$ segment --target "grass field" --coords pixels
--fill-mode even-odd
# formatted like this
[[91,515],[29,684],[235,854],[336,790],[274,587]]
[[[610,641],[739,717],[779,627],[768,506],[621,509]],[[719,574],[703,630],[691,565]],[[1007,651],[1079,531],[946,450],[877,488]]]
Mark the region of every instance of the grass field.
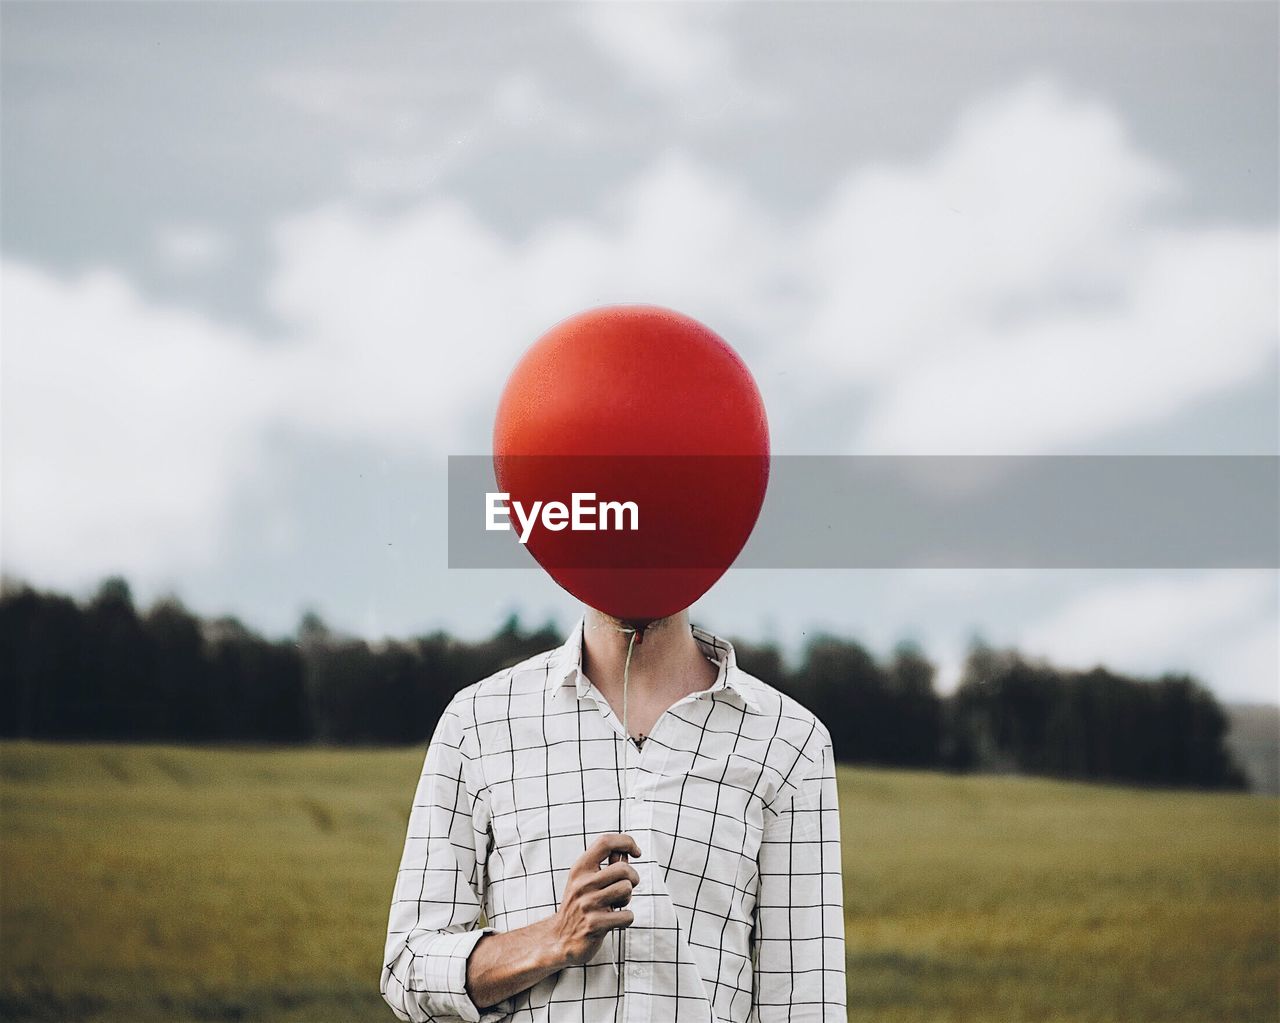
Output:
[[[0,1018],[8,1020],[162,1021],[213,1020],[351,1021],[392,1019],[376,991],[387,907],[422,751],[255,750],[15,743],[0,745],[3,817],[0,821]],[[1270,797],[1143,791],[1032,780],[871,770],[842,771],[850,1019],[895,1021],[1276,1021],[1280,988],[1280,802]]]

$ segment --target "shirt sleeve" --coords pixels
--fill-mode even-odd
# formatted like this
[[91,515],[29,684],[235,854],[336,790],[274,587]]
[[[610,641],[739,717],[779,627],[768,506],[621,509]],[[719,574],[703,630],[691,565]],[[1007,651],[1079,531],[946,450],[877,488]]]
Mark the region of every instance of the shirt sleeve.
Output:
[[791,795],[766,820],[759,856],[759,881],[754,938],[755,1018],[760,1023],[815,1021],[846,1023],[845,953],[839,810],[832,748],[828,739]]
[[464,731],[457,710],[451,705],[442,717],[428,749],[409,818],[405,846],[393,892],[380,986],[383,996],[399,1020],[430,1023],[495,1023],[506,1014],[502,1004],[482,1013],[473,1002],[466,990],[467,959],[478,940],[492,929],[479,927],[484,887],[488,821],[483,802],[473,795],[467,782],[470,766],[463,745]]

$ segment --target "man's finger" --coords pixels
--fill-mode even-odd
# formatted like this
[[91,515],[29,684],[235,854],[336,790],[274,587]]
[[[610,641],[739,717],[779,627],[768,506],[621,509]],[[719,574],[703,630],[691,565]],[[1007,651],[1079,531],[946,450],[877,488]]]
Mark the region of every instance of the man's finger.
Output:
[[631,926],[635,919],[633,911],[625,909],[618,910],[599,910],[591,916],[593,929],[599,934],[609,930],[624,928]]
[[583,880],[582,885],[583,889],[603,888],[622,880],[628,880],[633,886],[638,887],[640,882],[639,874],[629,863],[622,862],[603,867],[597,872]]
[[599,891],[597,898],[600,905],[617,908],[627,905],[631,899],[634,885],[627,879],[623,879],[605,887]]
[[573,869],[597,869],[602,862],[614,852],[623,853],[637,857],[641,856],[639,848],[631,836],[618,833],[606,833],[595,839],[575,865]]
[[620,833],[608,833],[598,837],[592,845],[590,851],[593,857],[592,863],[599,864],[612,854],[620,853],[636,857],[641,855],[640,849],[632,836]]

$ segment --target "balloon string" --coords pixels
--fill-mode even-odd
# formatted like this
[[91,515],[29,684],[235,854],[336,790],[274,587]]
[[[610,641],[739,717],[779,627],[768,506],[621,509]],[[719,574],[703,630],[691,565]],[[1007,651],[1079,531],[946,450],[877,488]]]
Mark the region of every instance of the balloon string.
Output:
[[[621,630],[630,634],[624,666],[622,696],[622,723],[624,734],[624,753],[623,776],[620,782],[621,807],[620,819],[622,833],[628,833],[627,809],[630,787],[629,783],[630,737],[628,710],[629,680],[629,671],[633,650],[641,631],[630,627]],[[619,988],[619,1010],[621,1017],[625,1022],[625,999],[626,995],[625,972],[627,957],[627,928],[622,928],[618,930],[619,942],[619,961],[618,966]]]
[[635,644],[639,631],[634,629],[627,629],[630,634],[624,666],[622,702],[622,721],[626,740],[630,742],[630,736],[628,720],[629,669]]

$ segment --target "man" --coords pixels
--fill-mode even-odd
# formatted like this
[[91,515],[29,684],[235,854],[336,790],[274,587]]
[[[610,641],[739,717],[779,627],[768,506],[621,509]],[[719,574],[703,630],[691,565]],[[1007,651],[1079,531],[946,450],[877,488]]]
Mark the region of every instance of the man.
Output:
[[[392,901],[380,989],[399,1019],[419,1021],[719,1021],[846,1020],[839,818],[830,737],[821,723],[799,704],[738,668],[730,644],[689,624],[687,611],[648,625],[637,637],[615,620],[589,610],[564,644],[462,690],[446,709],[427,752]],[[624,670],[630,652],[626,716],[631,734],[623,734]]]

